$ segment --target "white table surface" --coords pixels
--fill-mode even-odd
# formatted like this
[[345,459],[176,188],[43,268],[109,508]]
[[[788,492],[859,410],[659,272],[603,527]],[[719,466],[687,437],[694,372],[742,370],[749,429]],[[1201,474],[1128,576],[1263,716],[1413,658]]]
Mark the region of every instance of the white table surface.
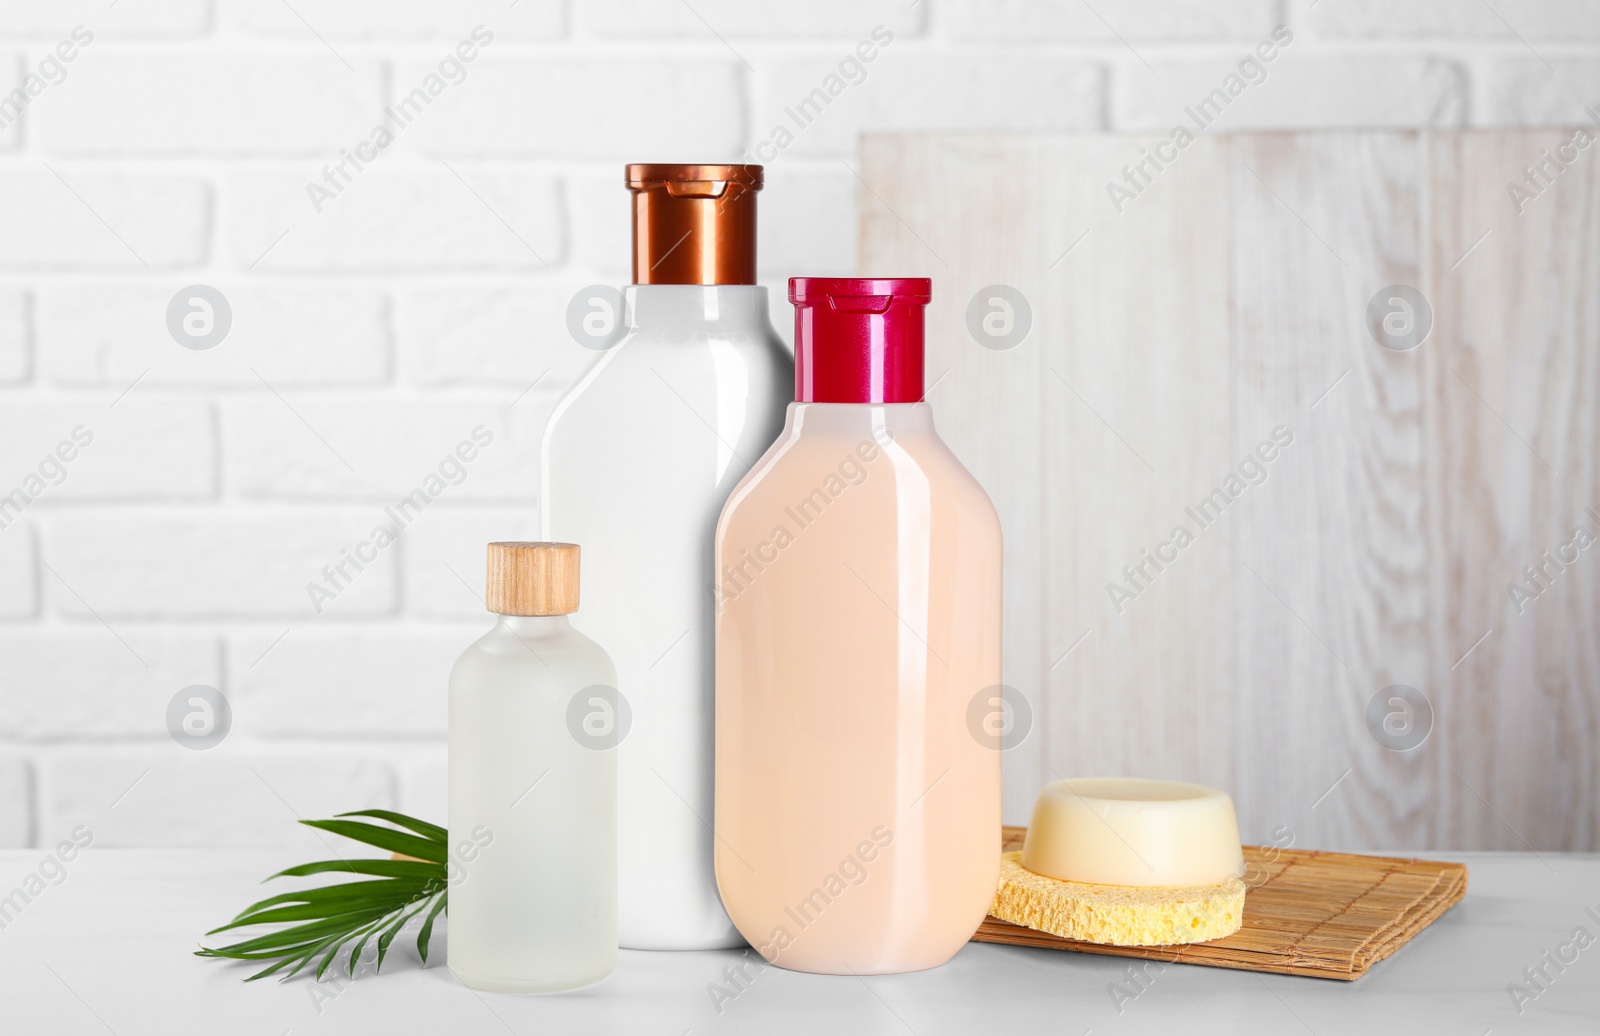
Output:
[[[382,974],[343,984],[241,982],[243,965],[192,957],[200,935],[264,894],[259,880],[304,856],[283,850],[125,850],[90,848],[0,933],[0,1033],[230,1034],[339,1033],[609,1033],[912,1034],[1022,1032],[1069,1036],[1148,1033],[1460,1033],[1600,1033],[1600,855],[1483,853],[1437,854],[1469,865],[1468,898],[1355,984],[1191,966],[1169,966],[1119,1012],[1108,987],[1125,980],[1128,959],[971,943],[947,966],[926,973],[865,979],[810,976],[768,968],[719,1013],[709,991],[738,952],[653,953],[624,951],[611,978],[584,991],[540,997],[474,993],[455,982],[443,966],[444,938],[426,969],[418,969],[413,938],[397,939]],[[1577,956],[1519,1016],[1507,988],[1526,968],[1570,938],[1582,925],[1597,941]],[[41,851],[0,851],[0,896],[38,866]]]

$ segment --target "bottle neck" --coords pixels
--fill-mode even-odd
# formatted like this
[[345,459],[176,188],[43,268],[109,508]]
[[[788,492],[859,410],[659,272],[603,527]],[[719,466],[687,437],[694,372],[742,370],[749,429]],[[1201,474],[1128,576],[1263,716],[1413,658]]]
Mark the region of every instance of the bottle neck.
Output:
[[635,285],[624,288],[625,318],[630,329],[670,329],[699,328],[751,333],[769,326],[767,288],[753,285]]
[[571,628],[570,618],[567,614],[538,616],[521,616],[497,614],[498,624],[517,636],[524,638],[546,636]]
[[874,441],[880,446],[887,446],[897,438],[937,435],[931,406],[927,402],[904,403],[818,403],[796,402],[789,405],[786,415],[785,433],[787,437],[803,435],[837,437]]

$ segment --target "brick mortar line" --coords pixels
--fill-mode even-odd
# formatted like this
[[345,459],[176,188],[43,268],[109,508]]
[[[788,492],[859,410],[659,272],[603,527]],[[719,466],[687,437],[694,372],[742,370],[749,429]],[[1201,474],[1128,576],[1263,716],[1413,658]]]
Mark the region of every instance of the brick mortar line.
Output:
[[[1390,53],[1429,48],[1474,49],[1530,55],[1521,41],[1507,32],[1500,36],[1386,36],[1326,35],[1303,22],[1275,20],[1255,33],[1198,39],[1129,37],[1140,53],[1222,55],[1252,46],[1278,25],[1287,25],[1307,51]],[[674,64],[743,68],[719,41],[684,38],[585,40],[581,44],[513,39],[497,35],[491,48],[478,61],[507,63],[516,58],[567,58],[605,63],[606,59],[644,56]],[[338,69],[338,61],[318,44],[190,37],[133,40],[96,36],[93,53],[121,57],[257,57],[320,61]],[[1016,54],[1095,57],[1126,55],[1127,47],[1116,38],[1071,40],[1023,36],[1008,38],[946,38],[904,34],[890,25],[895,34],[893,54],[917,53],[947,56],[1004,57]],[[728,37],[746,58],[769,57],[782,61],[838,57],[859,42],[859,35],[844,34],[834,39],[789,41],[780,38]],[[446,35],[429,41],[362,41],[332,38],[342,53],[377,62],[436,60],[462,37]],[[1600,45],[1600,37],[1534,36],[1523,34],[1530,43],[1555,49],[1591,50]],[[59,40],[0,36],[0,50],[29,55],[49,51]],[[358,68],[355,77],[368,76]]]

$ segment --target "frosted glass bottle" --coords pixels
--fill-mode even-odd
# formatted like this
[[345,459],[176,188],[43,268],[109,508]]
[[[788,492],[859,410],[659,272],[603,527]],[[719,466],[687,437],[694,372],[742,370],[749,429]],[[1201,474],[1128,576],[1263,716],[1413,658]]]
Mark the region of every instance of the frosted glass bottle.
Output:
[[740,931],[769,962],[794,970],[841,975],[914,971],[943,964],[969,940],[993,901],[1000,864],[1000,758],[992,731],[1001,675],[1001,537],[998,517],[985,492],[940,439],[923,392],[922,311],[930,290],[926,279],[808,279],[790,281],[797,310],[797,394],[782,435],[730,497],[718,526],[716,869],[724,902]]
[[583,541],[590,604],[575,620],[578,627],[608,646],[632,715],[632,727],[619,748],[619,917],[621,946],[635,949],[690,950],[743,944],[721,904],[713,869],[713,641],[710,575],[714,525],[727,494],[779,433],[792,384],[792,361],[768,318],[766,291],[754,281],[754,201],[760,167],[634,166],[628,175],[636,200],[636,281],[625,293],[629,330],[561,401],[550,419],[542,450],[542,535]]
[[494,628],[464,651],[451,672],[449,686],[448,967],[462,983],[481,990],[534,993],[570,989],[597,982],[610,973],[616,960],[616,672],[604,650],[573,628],[567,613],[577,609],[578,548],[568,543],[490,543],[487,607],[499,615]]

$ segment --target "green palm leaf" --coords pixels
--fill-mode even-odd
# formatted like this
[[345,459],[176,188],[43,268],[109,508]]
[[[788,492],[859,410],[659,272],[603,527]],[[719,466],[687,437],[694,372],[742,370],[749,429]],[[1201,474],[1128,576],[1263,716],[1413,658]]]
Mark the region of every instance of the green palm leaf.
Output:
[[[319,980],[346,947],[351,946],[346,967],[351,977],[367,943],[376,935],[378,970],[390,946],[409,921],[427,912],[416,943],[424,965],[435,919],[447,910],[446,829],[399,813],[374,809],[341,814],[339,818],[300,823],[413,859],[359,859],[316,862],[289,868],[268,878],[299,877],[328,873],[370,877],[276,895],[248,906],[231,921],[205,934],[210,935],[258,925],[275,926],[266,933],[224,946],[199,948],[196,956],[271,962],[269,966],[248,977],[249,981],[276,974],[287,980],[320,956],[313,973]],[[363,817],[387,822],[392,828],[342,818]]]
[[426,964],[430,940],[433,927],[436,918],[446,905],[446,897],[441,896],[429,912],[419,933],[417,940],[417,946],[422,962]]
[[415,819],[405,815],[385,810],[374,809],[337,814],[339,818],[358,816],[385,820],[396,825],[407,829],[425,838],[444,844],[447,834],[446,830],[436,825]]
[[305,876],[322,873],[335,872],[393,877],[403,877],[431,878],[439,873],[438,865],[418,860],[366,859],[321,861],[291,867],[271,876],[266,881],[276,877]]
[[315,821],[301,820],[302,824],[428,862],[445,863],[446,845],[442,840],[437,841],[371,824],[336,819]]

